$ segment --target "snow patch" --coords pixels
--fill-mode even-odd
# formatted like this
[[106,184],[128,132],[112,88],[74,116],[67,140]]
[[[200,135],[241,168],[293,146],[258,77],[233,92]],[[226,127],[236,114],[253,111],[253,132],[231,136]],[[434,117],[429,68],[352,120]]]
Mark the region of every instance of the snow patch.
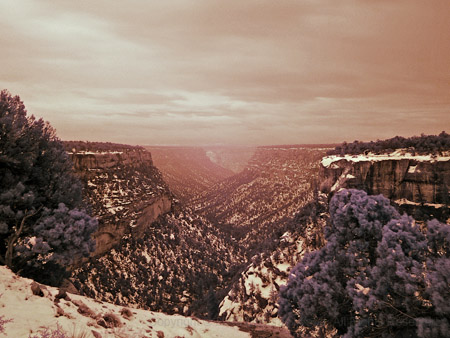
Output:
[[[92,330],[98,332],[104,338],[122,337],[126,338],[139,337],[154,337],[163,335],[165,337],[203,337],[207,338],[232,337],[236,338],[251,337],[248,333],[240,331],[238,327],[230,326],[178,315],[168,315],[161,313],[132,308],[130,309],[131,317],[126,318],[122,315],[123,307],[104,302],[99,302],[83,296],[68,294],[70,300],[61,299],[55,304],[55,297],[59,291],[56,287],[41,286],[44,293],[43,297],[33,295],[31,289],[32,280],[18,277],[7,268],[0,265],[0,288],[1,292],[0,303],[0,316],[14,321],[4,324],[5,333],[7,337],[28,337],[31,333],[35,333],[46,327],[54,331],[58,325],[67,332],[85,332],[90,338]],[[112,314],[118,318],[122,325],[115,328],[105,328],[97,324],[97,319],[78,313],[78,304],[84,303],[86,308],[90,309],[94,315],[100,318],[107,314]]]
[[433,162],[450,161],[450,153],[448,152],[443,153],[443,155],[434,155],[430,154],[424,155],[414,155],[408,152],[404,149],[399,149],[394,152],[389,154],[375,154],[371,153],[365,154],[353,155],[347,154],[343,156],[337,155],[333,155],[327,156],[322,158],[321,163],[323,167],[328,168],[335,162],[343,160],[351,162],[365,162],[369,161],[372,162],[392,160],[405,160],[403,159],[414,160],[420,162]]
[[403,198],[401,199],[395,200],[395,203],[399,205],[406,205],[425,206],[433,207],[439,209],[439,208],[448,207],[447,205],[442,204],[424,203],[420,203],[408,200],[408,199]]

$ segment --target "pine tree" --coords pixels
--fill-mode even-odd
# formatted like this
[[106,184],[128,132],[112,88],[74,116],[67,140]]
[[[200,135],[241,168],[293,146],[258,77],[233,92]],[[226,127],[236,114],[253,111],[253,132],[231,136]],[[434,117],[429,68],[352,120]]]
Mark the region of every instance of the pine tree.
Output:
[[356,190],[343,190],[335,195],[330,202],[330,214],[331,222],[325,229],[326,245],[319,250],[306,254],[303,260],[292,270],[287,286],[280,290],[279,314],[293,335],[301,336],[303,328],[331,327],[345,337],[447,337],[450,332],[450,268],[450,227],[435,220],[428,222],[426,232],[422,231],[408,215],[400,216],[383,196],[368,196],[365,192]]
[[27,270],[30,274],[33,267],[40,270],[50,263],[61,265],[68,264],[81,256],[86,255],[94,249],[94,241],[89,237],[97,227],[97,221],[89,216],[82,208],[81,183],[72,172],[72,165],[62,143],[56,136],[54,129],[41,119],[37,120],[32,116],[28,116],[24,105],[18,96],[13,97],[7,90],[1,90],[0,95],[0,262],[15,270]]

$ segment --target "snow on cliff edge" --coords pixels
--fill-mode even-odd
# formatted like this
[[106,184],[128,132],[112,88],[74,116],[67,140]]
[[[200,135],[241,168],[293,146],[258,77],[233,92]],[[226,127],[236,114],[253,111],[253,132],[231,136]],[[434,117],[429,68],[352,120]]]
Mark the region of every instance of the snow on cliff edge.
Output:
[[450,152],[446,152],[439,156],[430,154],[426,155],[415,155],[410,153],[404,149],[399,149],[389,154],[376,154],[370,153],[366,154],[352,155],[347,154],[342,156],[338,155],[332,155],[323,157],[321,162],[322,166],[328,168],[333,163],[337,161],[344,160],[351,162],[378,161],[397,160],[401,160],[405,159],[414,160],[420,162],[450,161]]
[[[58,325],[64,330],[70,334],[74,332],[86,334],[85,338],[92,337],[131,337],[231,337],[235,338],[244,337],[250,337],[248,333],[242,332],[239,328],[177,315],[170,315],[137,309],[130,309],[72,294],[58,294],[60,289],[38,284],[29,279],[19,277],[4,266],[0,266],[0,318],[13,320],[11,322],[4,324],[4,334],[0,333],[0,337],[6,334],[6,337],[26,338],[47,327],[51,330],[56,329]],[[42,295],[33,295],[32,284],[35,288],[34,292]]]

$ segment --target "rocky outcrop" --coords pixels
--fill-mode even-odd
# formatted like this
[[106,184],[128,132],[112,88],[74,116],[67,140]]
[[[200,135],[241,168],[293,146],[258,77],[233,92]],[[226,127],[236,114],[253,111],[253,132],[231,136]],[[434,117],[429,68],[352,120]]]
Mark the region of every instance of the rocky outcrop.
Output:
[[96,241],[96,250],[93,254],[94,256],[103,254],[119,243],[123,236],[130,233],[140,234],[160,216],[172,210],[172,204],[173,198],[158,169],[154,167],[150,153],[142,149],[133,149],[117,151],[112,150],[99,152],[91,151],[73,152],[69,154],[72,160],[76,174],[80,177],[84,185],[84,196],[88,204],[92,206],[93,215],[99,218],[99,228],[94,237]]
[[146,202],[141,209],[137,207],[134,213],[138,215],[137,221],[133,220],[129,222],[119,222],[115,223],[111,222],[99,221],[99,229],[94,235],[96,242],[96,251],[91,255],[95,256],[100,255],[108,251],[113,247],[118,244],[123,236],[129,233],[137,234],[140,235],[146,228],[149,225],[156,221],[158,217],[172,210],[172,200],[170,196],[166,195],[162,195]]
[[81,175],[88,173],[89,171],[105,169],[128,165],[135,166],[135,167],[141,165],[153,166],[153,163],[151,153],[143,150],[131,149],[129,150],[121,151],[99,152],[69,152],[75,171]]
[[414,210],[420,209],[435,210],[439,214],[448,209],[450,198],[449,194],[450,178],[450,156],[415,156],[405,153],[397,153],[388,155],[379,155],[331,156],[323,158],[321,168],[321,179],[326,190],[335,191],[341,188],[352,188],[365,190],[370,194],[382,194],[398,204],[410,209],[414,206]]

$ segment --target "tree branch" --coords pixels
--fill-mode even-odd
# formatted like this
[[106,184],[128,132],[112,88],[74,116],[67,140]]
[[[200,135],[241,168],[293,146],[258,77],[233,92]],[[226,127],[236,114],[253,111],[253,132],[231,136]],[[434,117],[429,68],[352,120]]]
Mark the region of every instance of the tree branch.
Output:
[[[39,209],[32,212],[33,213],[26,214],[23,218],[19,227],[15,232],[16,233],[12,234],[8,240],[7,246],[7,250],[6,252],[4,261],[6,265],[10,268],[12,268],[12,262],[15,244],[22,232],[26,222],[29,218],[35,215],[40,211],[42,207],[39,208]],[[26,213],[28,212],[27,210]]]

